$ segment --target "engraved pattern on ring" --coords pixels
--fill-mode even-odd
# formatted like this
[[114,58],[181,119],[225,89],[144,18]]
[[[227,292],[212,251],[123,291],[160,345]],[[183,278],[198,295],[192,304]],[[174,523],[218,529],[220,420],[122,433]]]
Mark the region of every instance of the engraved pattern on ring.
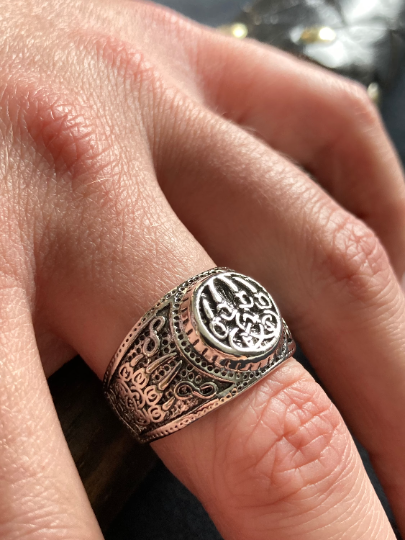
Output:
[[215,275],[206,280],[198,289],[195,294],[194,315],[197,319],[198,326],[204,337],[218,349],[234,356],[248,355],[255,356],[270,351],[280,338],[281,328],[281,319],[278,309],[270,295],[262,286],[252,279],[233,272],[227,272]]
[[[294,353],[295,346],[290,333],[270,295],[256,281],[225,268],[215,268],[190,279],[163,297],[131,330],[118,350],[105,374],[104,383],[105,392],[112,407],[140,442],[147,442],[169,434],[185,426],[244,391]],[[206,293],[206,285],[217,292],[216,299]],[[209,330],[219,322],[223,325],[221,333]],[[196,309],[203,310],[202,314],[196,316]],[[203,304],[205,299],[209,302],[209,306]],[[210,322],[217,318],[210,327]]]

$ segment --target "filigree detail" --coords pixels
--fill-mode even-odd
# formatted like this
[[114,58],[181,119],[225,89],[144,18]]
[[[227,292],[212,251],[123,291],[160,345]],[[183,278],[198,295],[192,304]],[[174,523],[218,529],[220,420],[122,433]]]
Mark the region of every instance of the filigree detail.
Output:
[[279,338],[281,329],[281,319],[278,310],[271,297],[257,282],[244,276],[229,272],[213,276],[204,283],[197,292],[196,309],[201,331],[219,350],[237,355],[242,354],[258,354],[270,349]]
[[141,442],[148,442],[178,430],[243,392],[291,355],[295,347],[290,333],[270,295],[255,280],[226,269],[216,268],[193,277],[163,297],[130,331],[119,348],[106,372],[104,383],[107,396],[114,409]]
[[214,397],[218,390],[218,386],[213,382],[207,382],[198,387],[194,384],[190,382],[186,381],[177,384],[174,390],[175,396],[179,399],[184,400],[188,399],[193,396],[206,400]]
[[[163,422],[175,401],[175,396],[163,401],[164,392],[181,368],[183,361],[179,360],[169,368],[163,378],[156,384],[151,384],[151,380],[156,372],[166,364],[177,357],[177,353],[166,354],[149,361],[160,349],[160,339],[158,333],[163,327],[166,321],[164,316],[159,316],[152,319],[148,326],[149,334],[144,341],[141,354],[137,355],[128,363],[122,364],[119,369],[119,386],[118,390],[128,409],[130,409],[136,420],[141,426],[146,426],[153,422]],[[146,365],[137,366],[146,359]]]

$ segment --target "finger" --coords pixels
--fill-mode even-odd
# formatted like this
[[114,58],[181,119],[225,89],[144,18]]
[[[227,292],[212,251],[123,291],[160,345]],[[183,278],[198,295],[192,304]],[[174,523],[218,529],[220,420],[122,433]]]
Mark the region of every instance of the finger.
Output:
[[[128,329],[158,298],[174,285],[213,264],[201,247],[173,214],[157,186],[151,156],[159,153],[158,147],[163,144],[159,127],[181,116],[181,92],[167,90],[148,63],[142,63],[127,44],[87,34],[80,51],[94,47],[92,61],[85,60],[95,83],[83,108],[74,87],[64,96],[48,87],[37,93],[24,91],[24,81],[8,93],[7,112],[18,108],[16,136],[22,139],[27,157],[34,156],[34,165],[23,178],[23,189],[16,190],[21,198],[14,211],[35,217],[35,235],[36,298],[45,327],[83,356],[99,375],[103,375],[107,362]],[[314,382],[306,382],[303,371],[299,371],[291,378],[286,378],[276,394],[291,403],[293,426],[284,424],[285,412],[269,394],[268,409],[276,417],[276,437],[266,428],[248,452],[248,467],[243,466],[232,444],[225,452],[232,460],[228,476],[250,485],[264,504],[254,507],[250,513],[240,505],[240,497],[230,501],[228,491],[212,483],[209,491],[199,488],[205,505],[215,500],[225,520],[223,531],[225,538],[241,538],[242,525],[249,522],[258,539],[267,538],[269,530],[289,515],[287,507],[273,506],[269,491],[276,497],[279,487],[275,481],[269,486],[255,474],[255,464],[264,463],[272,481],[272,471],[300,468],[294,449],[278,460],[285,438],[296,429],[309,433],[307,441],[326,440],[326,448],[319,445],[308,459],[308,473],[303,484],[295,483],[296,490],[284,495],[294,503],[297,513],[294,526],[304,540],[319,537],[319,527],[330,525],[331,536],[356,537],[356,527],[389,539],[392,535],[343,422]],[[199,471],[204,470],[214,477],[223,463],[195,450],[183,439],[184,451],[191,449],[190,459],[184,461],[183,479],[191,486],[203,486]],[[305,524],[308,514],[305,487],[319,483],[319,477],[326,478],[323,489],[314,489],[315,513],[310,529]],[[305,386],[303,407],[314,411],[314,420],[306,418],[294,404],[301,385]],[[352,515],[350,507],[353,500],[366,500],[371,513]],[[219,431],[211,448],[226,448],[225,432]],[[109,100],[112,90],[99,83],[103,75],[114,84],[113,105]],[[259,444],[268,433],[274,444],[267,448]],[[148,107],[152,98],[156,106],[150,115],[154,121],[148,123]],[[181,439],[173,437],[172,455],[182,451],[176,446]],[[263,515],[263,528],[254,530],[256,518]],[[322,458],[324,452],[332,457],[325,468]],[[280,539],[291,536],[287,525]],[[346,534],[346,518],[354,527]],[[245,428],[247,435],[251,426],[245,419]],[[215,424],[215,413],[206,418]],[[197,466],[190,469],[188,465],[193,459]],[[168,449],[161,454],[169,460]],[[320,466],[312,466],[313,456]],[[337,466],[340,474],[333,476]]]
[[399,161],[386,134],[376,109],[361,86],[277,50],[248,41],[242,42],[221,36],[204,36],[198,49],[198,73],[203,80],[206,100],[211,107],[236,122],[254,131],[272,147],[286,154],[315,176],[318,182],[345,208],[368,224],[379,236],[399,277],[405,272],[405,185]]
[[[206,420],[155,446],[162,458],[199,497],[213,515],[225,538],[244,539],[249,528],[251,540],[265,540],[273,531],[280,540],[289,538],[293,533],[306,540],[324,538],[323,527],[329,527],[331,537],[359,538],[357,532],[392,539],[390,527],[366,475],[348,432],[338,413],[316,383],[296,363],[281,369],[278,375],[250,392],[233,415],[231,406],[207,416]],[[52,266],[44,269],[42,278],[46,285],[41,296],[53,332],[77,350],[99,375],[103,376],[107,363],[130,326],[160,297],[181,281],[214,264],[202,248],[176,218],[154,182],[143,182],[142,199],[137,198],[138,206],[131,211],[126,203],[129,192],[138,191],[131,178],[121,176],[110,179],[117,195],[113,205],[100,206],[97,196],[87,199],[70,217],[69,236],[57,222],[50,228],[63,236],[64,242],[54,241],[58,247]],[[105,229],[93,228],[94,219],[100,219]],[[70,209],[76,207],[66,194],[66,206]],[[290,483],[288,489],[283,488],[282,476]],[[206,438],[206,445],[196,444],[201,437]],[[116,242],[118,235],[125,236],[125,242]],[[241,440],[252,440],[248,447],[241,444]],[[306,524],[310,513],[311,525]],[[244,491],[250,501],[246,504]],[[224,468],[224,454],[228,458]],[[360,510],[353,513],[353,505]],[[114,280],[105,279],[113,274]]]
[[179,131],[171,124],[167,129],[175,130],[176,142],[183,150],[179,154],[169,142],[162,158],[166,164],[166,174],[161,173],[162,186],[174,209],[191,231],[218,263],[230,266],[256,277],[274,292],[296,337],[347,420],[368,450],[400,523],[404,527],[403,501],[405,497],[405,429],[402,419],[405,402],[404,383],[405,337],[405,300],[383,249],[372,231],[345,211],[303,173],[276,153],[237,127],[208,113],[198,113],[198,122],[192,111],[182,108],[183,130]]
[[[102,539],[102,535],[90,506],[62,433],[48,388],[37,349],[32,325],[29,300],[24,289],[17,281],[2,274],[0,281],[0,323],[1,327],[0,348],[0,425],[0,537],[4,540],[23,538],[31,540],[77,540]],[[2,264],[5,259],[2,255]]]

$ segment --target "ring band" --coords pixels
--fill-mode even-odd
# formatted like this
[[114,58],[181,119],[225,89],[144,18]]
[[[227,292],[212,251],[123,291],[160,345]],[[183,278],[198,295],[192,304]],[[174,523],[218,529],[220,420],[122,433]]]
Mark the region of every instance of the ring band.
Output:
[[193,277],[168,293],[131,329],[108,366],[104,379],[104,391],[111,406],[140,442],[145,443],[168,435],[184,427],[238,395],[260,380],[294,353],[295,345],[288,328],[270,294],[255,280],[226,268],[214,268]]

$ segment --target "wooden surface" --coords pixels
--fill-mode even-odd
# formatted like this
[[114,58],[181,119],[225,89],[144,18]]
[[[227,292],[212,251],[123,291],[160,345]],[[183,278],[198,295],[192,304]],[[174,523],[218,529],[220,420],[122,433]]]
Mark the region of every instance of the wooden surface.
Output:
[[49,379],[49,385],[58,415],[71,452],[101,527],[105,531],[130,496],[157,460],[149,445],[138,445],[109,407],[103,395],[101,382],[79,357],[67,364]]

